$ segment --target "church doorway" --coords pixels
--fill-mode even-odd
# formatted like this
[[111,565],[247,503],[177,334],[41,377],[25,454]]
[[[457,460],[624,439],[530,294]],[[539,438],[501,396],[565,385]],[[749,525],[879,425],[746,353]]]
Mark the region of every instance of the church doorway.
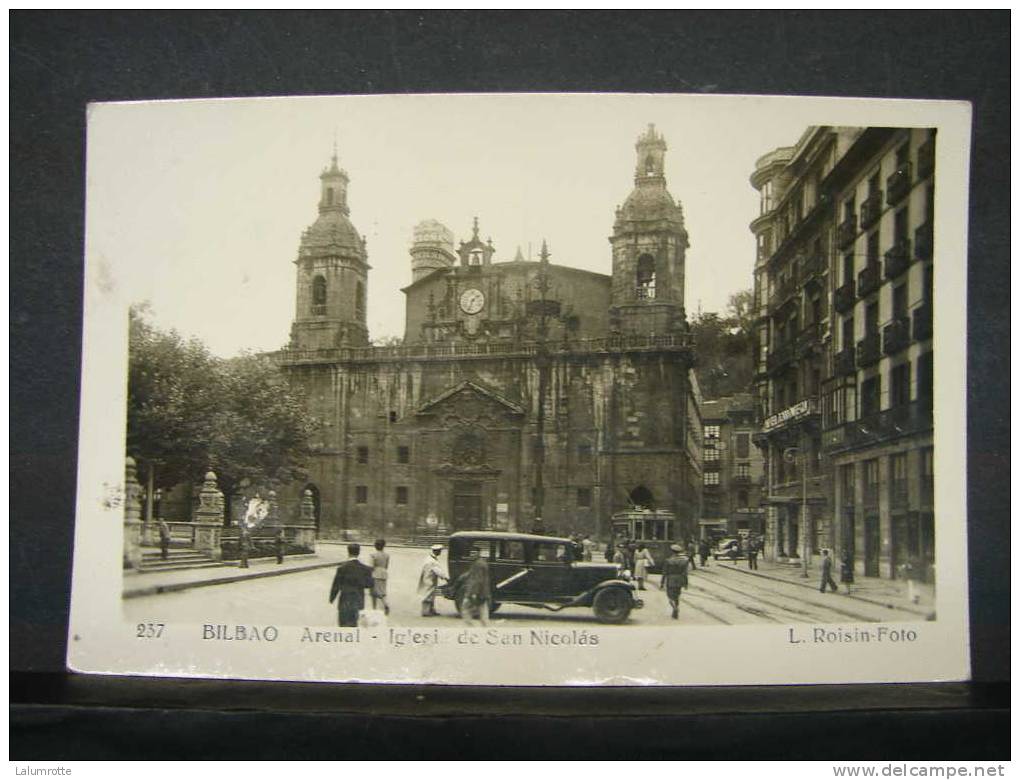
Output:
[[483,528],[481,482],[473,481],[458,481],[454,483],[453,498],[452,524],[455,531],[466,530],[477,530]]

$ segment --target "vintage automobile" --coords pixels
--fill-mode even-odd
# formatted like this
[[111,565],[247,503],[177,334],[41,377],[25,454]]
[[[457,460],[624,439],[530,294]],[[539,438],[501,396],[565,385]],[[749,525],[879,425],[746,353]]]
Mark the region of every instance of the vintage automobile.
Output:
[[566,538],[507,532],[471,531],[453,533],[449,539],[449,583],[443,588],[443,596],[453,600],[459,611],[462,598],[464,579],[471,564],[475,550],[488,561],[492,594],[490,613],[507,603],[556,611],[572,607],[591,607],[597,620],[604,623],[624,623],[632,610],[643,606],[643,602],[634,596],[634,585],[617,564],[582,561],[579,545]]

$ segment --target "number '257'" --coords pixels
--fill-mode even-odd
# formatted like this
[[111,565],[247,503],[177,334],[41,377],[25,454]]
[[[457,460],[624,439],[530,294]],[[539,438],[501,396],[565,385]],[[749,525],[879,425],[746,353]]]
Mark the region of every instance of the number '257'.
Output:
[[136,627],[136,638],[149,639],[158,638],[162,636],[165,624],[163,623],[139,623]]

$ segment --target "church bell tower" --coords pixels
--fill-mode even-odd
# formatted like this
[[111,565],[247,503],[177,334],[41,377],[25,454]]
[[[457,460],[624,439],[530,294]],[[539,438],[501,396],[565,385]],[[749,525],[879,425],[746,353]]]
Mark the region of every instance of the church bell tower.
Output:
[[326,349],[344,346],[365,346],[368,342],[366,318],[367,276],[368,269],[366,245],[350,221],[347,197],[349,177],[339,165],[335,148],[330,164],[320,175],[321,188],[317,219],[302,235],[295,265],[297,273],[296,311],[291,330],[290,347],[298,349]]
[[666,187],[664,162],[667,146],[664,138],[651,123],[636,143],[636,162],[634,188],[622,206],[617,209],[613,232],[610,241],[612,248],[612,303],[610,311],[610,326],[613,331],[625,334],[662,335],[682,328],[685,321],[684,304],[685,252],[689,245],[681,206],[675,202]]

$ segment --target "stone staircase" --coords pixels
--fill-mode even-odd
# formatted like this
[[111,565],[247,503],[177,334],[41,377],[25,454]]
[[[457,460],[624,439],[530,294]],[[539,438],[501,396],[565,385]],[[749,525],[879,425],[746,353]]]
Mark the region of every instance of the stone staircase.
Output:
[[171,548],[168,552],[168,558],[163,560],[159,549],[146,548],[143,552],[142,559],[139,569],[142,573],[218,567],[228,566],[229,564],[214,560],[206,553],[192,549]]

